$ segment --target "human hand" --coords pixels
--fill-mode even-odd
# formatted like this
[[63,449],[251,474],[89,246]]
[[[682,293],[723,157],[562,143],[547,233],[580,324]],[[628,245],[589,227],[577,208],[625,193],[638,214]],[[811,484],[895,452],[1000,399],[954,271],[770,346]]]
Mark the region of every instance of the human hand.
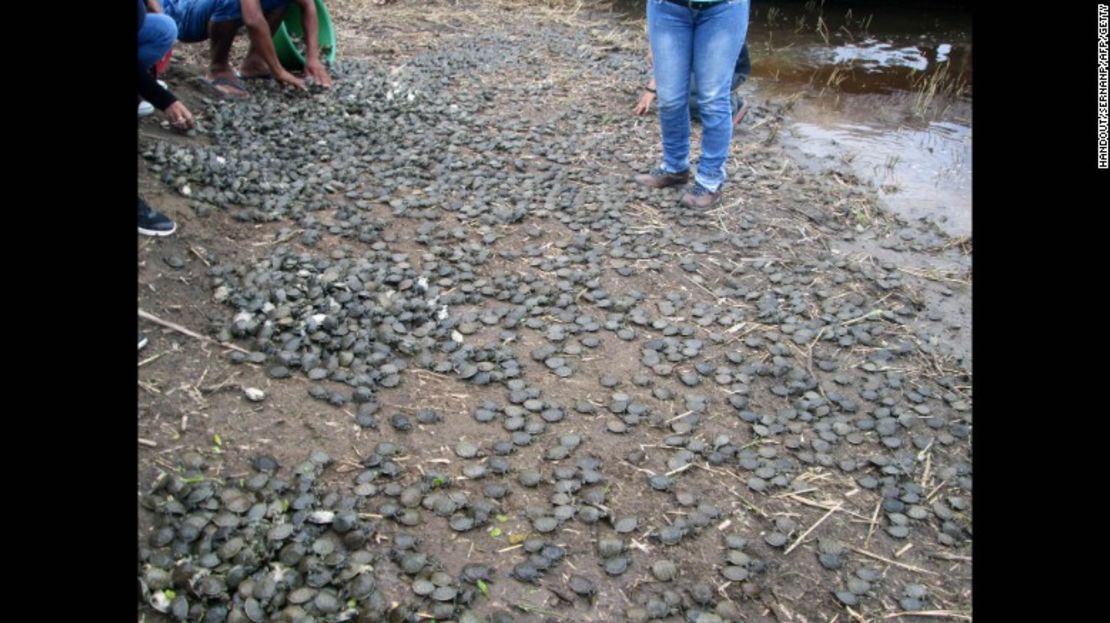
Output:
[[305,74],[306,78],[311,78],[317,84],[323,87],[330,87],[332,83],[331,79],[324,65],[318,61],[306,63]]
[[296,89],[303,91],[309,91],[303,80],[299,79],[291,73],[285,70],[283,70],[275,75],[275,79],[282,85],[286,85],[294,87]]
[[179,100],[172,103],[164,112],[173,126],[183,130],[191,128],[195,125],[194,119],[192,114],[182,102]]
[[655,93],[644,89],[637,103],[632,111],[634,115],[644,115],[649,112],[651,105],[655,98]]

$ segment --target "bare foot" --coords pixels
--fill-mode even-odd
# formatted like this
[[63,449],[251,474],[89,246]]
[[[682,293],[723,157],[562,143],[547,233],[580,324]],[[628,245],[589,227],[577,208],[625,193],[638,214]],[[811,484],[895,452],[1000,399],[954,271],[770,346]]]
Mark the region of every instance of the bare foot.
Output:
[[243,61],[239,68],[239,76],[244,79],[268,78],[272,77],[270,69],[266,63],[260,57],[248,55]]

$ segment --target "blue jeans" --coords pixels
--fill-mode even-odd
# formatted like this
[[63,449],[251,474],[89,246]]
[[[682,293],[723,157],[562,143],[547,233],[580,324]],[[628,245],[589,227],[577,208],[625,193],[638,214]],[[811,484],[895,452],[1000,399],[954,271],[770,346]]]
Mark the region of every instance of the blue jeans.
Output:
[[695,176],[697,183],[712,191],[717,191],[725,179],[725,166],[732,135],[730,91],[733,75],[747,32],[750,0],[729,0],[701,9],[693,9],[663,0],[647,0],[648,32],[653,54],[663,151],[663,169],[673,174],[689,169],[690,118],[689,101],[692,73],[696,80],[696,98],[702,122],[701,154]]
[[143,67],[152,67],[165,56],[168,51],[173,47],[177,37],[177,28],[175,22],[169,17],[163,14],[152,14],[148,13],[138,34],[138,58]]
[[[731,114],[735,115],[743,105],[743,101],[737,93],[738,88],[746,82],[751,72],[751,60],[746,41],[741,50],[732,78],[730,89],[732,93],[730,97],[731,105]],[[692,119],[700,120],[697,104],[696,81],[691,78],[690,106]]]
[[[163,11],[177,23],[179,31],[179,39],[183,42],[191,43],[207,40],[209,36],[208,30],[210,22],[241,21],[242,17],[240,0],[162,0]],[[261,7],[264,14],[288,4],[289,0],[262,0]]]

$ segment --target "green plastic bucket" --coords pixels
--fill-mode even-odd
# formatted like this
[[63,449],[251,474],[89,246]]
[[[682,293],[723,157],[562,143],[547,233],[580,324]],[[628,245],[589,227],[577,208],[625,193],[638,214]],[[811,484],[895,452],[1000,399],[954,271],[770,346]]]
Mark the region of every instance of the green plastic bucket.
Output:
[[[290,3],[282,23],[280,27],[273,37],[273,41],[278,58],[282,65],[288,70],[298,70],[303,68],[305,63],[304,56],[295,44],[294,39],[304,40],[304,31],[300,6],[295,3]],[[330,64],[335,62],[336,56],[336,37],[330,15],[322,0],[315,0],[318,23],[318,35],[321,59]]]

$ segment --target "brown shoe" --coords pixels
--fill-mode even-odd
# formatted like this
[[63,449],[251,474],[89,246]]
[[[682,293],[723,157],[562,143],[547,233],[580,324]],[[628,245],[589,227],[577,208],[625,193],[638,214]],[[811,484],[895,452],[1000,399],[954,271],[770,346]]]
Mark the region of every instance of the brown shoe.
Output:
[[717,203],[721,196],[720,188],[715,192],[710,191],[699,183],[695,183],[694,188],[688,192],[681,198],[681,202],[688,207],[699,209],[706,209],[711,207]]
[[649,188],[660,189],[678,185],[685,184],[689,178],[689,170],[678,173],[668,173],[660,167],[648,174],[637,175],[635,179],[639,183]]

